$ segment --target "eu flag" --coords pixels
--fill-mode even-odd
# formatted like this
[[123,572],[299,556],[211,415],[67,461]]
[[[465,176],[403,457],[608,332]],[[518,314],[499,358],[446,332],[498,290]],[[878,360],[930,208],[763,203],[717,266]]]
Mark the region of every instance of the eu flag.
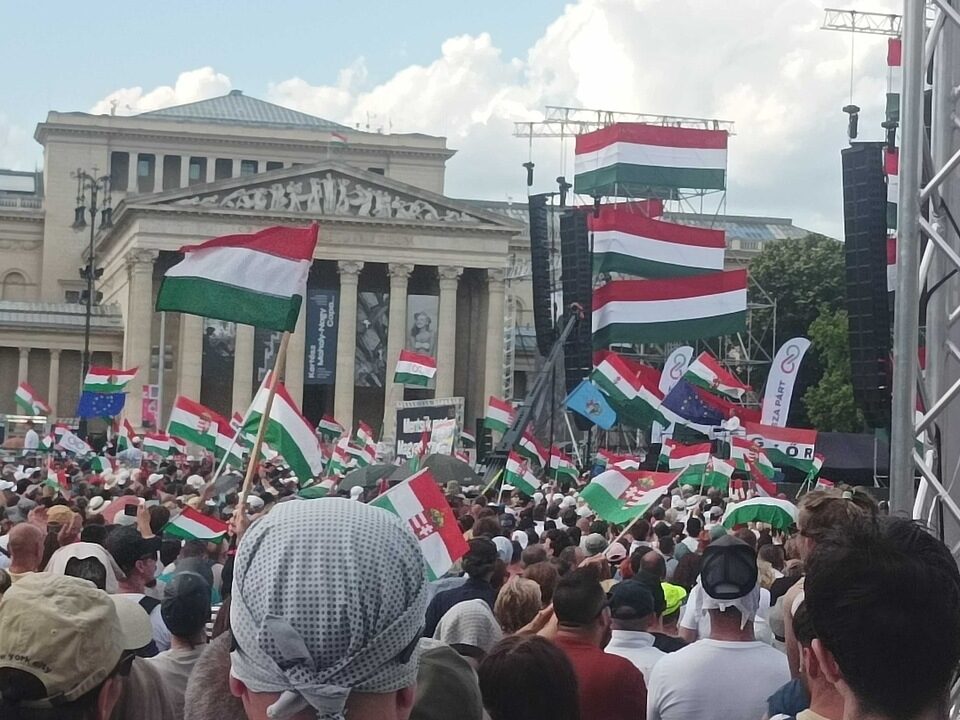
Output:
[[100,393],[88,391],[83,391],[78,404],[77,415],[82,418],[101,417],[114,417],[122,411],[127,393]]
[[715,408],[710,406],[703,402],[693,386],[681,378],[663,400],[663,406],[667,408],[688,422],[699,425],[708,425],[717,426],[725,420],[724,415]]
[[568,396],[565,401],[566,407],[571,410],[580,414],[599,427],[606,430],[611,429],[617,420],[617,415],[599,389],[590,380],[583,380]]

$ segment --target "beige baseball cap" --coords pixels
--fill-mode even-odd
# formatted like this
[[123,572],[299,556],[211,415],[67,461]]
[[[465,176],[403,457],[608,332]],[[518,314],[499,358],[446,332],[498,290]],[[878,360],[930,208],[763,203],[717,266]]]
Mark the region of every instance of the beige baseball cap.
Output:
[[7,591],[0,602],[0,668],[14,668],[34,675],[46,688],[46,698],[28,703],[34,706],[47,706],[73,701],[100,685],[114,670],[125,653],[141,648],[151,640],[150,618],[136,603],[125,598],[113,598],[86,580],[47,573],[32,573],[24,576]]

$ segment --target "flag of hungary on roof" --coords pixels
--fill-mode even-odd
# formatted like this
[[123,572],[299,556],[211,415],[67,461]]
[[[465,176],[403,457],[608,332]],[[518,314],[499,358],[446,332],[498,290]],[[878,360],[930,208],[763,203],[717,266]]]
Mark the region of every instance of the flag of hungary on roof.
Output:
[[318,226],[314,224],[307,228],[273,227],[251,234],[230,235],[211,239],[204,243],[180,248],[185,258],[166,272],[156,302],[156,311],[177,311],[283,331],[294,331],[302,302],[317,240]]
[[581,496],[595,513],[604,520],[618,524],[628,523],[640,516],[665,494],[678,477],[678,473],[669,473],[638,471],[607,470],[594,478],[581,492]]

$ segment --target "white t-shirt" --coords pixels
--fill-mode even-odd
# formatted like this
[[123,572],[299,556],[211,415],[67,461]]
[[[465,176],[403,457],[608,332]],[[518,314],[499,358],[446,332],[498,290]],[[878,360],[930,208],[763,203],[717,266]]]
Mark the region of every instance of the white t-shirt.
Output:
[[36,450],[39,446],[39,435],[34,429],[28,429],[25,434],[23,445],[24,450]]
[[[171,643],[171,635],[162,618],[161,613],[161,607],[158,603],[149,614],[152,628],[153,639],[158,651],[162,652],[170,649]],[[139,604],[145,595],[141,593],[118,593],[117,596],[127,598]]]
[[648,685],[647,720],[686,720],[690,718],[726,720],[762,718],[767,712],[767,698],[791,678],[785,655],[759,641],[740,642],[703,639],[662,658],[653,668]]
[[[679,627],[691,630],[697,630],[697,638],[709,638],[711,631],[709,612],[700,610],[700,616],[696,618],[697,610],[701,605],[700,595],[703,591],[701,586],[698,582],[690,591],[679,622]],[[761,587],[759,605],[754,621],[754,630],[756,638],[768,644],[772,644],[773,636],[769,628],[768,619],[770,608],[770,591]]]
[[605,652],[623,657],[635,665],[643,674],[646,682],[649,683],[653,666],[667,654],[653,646],[655,639],[652,634],[644,632],[620,630],[614,629],[612,633],[611,640],[604,649]]

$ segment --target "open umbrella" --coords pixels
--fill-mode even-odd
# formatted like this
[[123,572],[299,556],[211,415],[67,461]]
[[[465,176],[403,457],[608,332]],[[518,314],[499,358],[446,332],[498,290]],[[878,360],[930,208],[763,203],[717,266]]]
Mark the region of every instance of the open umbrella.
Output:
[[338,491],[348,491],[354,487],[359,486],[367,489],[375,487],[382,478],[389,476],[397,469],[396,466],[389,464],[374,464],[366,467],[357,469],[347,473],[341,482],[338,487]]
[[723,526],[730,528],[750,522],[760,522],[768,524],[777,529],[785,529],[796,523],[798,514],[797,506],[786,500],[769,497],[755,497],[727,508],[722,519]]
[[[437,482],[442,485],[454,480],[464,486],[482,484],[482,478],[466,463],[450,455],[434,454],[426,457],[419,469],[429,468]],[[408,466],[404,465],[396,468],[389,478],[392,483],[400,482],[415,474]]]

